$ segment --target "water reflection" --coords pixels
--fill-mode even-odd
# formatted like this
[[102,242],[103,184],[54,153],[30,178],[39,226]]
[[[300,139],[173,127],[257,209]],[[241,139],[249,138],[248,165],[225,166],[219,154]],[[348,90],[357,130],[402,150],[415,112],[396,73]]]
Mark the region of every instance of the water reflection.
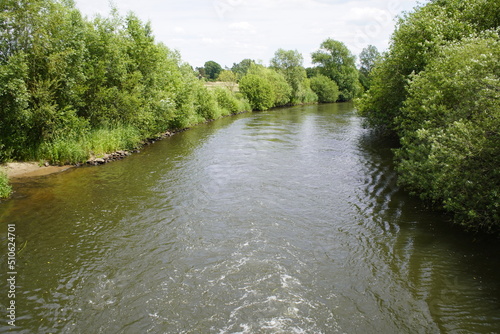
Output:
[[[393,170],[391,149],[397,145],[389,140],[383,145],[384,139],[368,131],[360,140],[361,166],[365,166],[366,186],[359,198],[368,198],[373,199],[357,209],[367,219],[364,223],[371,223],[381,231],[382,238],[379,249],[383,250],[383,262],[387,263],[398,279],[405,280],[412,297],[420,302],[420,308],[413,313],[414,318],[426,316],[426,322],[433,322],[435,326],[434,330],[444,333],[451,333],[463,331],[476,333],[495,332],[500,328],[500,305],[498,301],[500,286],[493,282],[500,282],[500,272],[493,263],[500,253],[494,238],[483,235],[471,235],[451,224],[450,217],[424,206],[422,202],[410,196],[397,186],[397,176]],[[481,279],[485,277],[491,279],[487,289]]]

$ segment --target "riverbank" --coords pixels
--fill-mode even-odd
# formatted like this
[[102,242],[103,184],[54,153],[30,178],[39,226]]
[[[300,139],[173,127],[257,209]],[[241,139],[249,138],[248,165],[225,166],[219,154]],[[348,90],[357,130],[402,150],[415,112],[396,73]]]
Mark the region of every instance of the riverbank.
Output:
[[9,180],[20,178],[24,178],[38,176],[42,176],[60,172],[68,169],[74,167],[74,165],[54,166],[40,164],[36,162],[10,162],[12,163],[7,163],[1,166],[5,171]]
[[158,140],[169,137],[179,132],[187,130],[187,128],[175,131],[167,131],[161,135],[143,142],[141,146],[134,150],[121,150],[99,156],[92,156],[87,160],[77,164],[51,165],[47,162],[43,163],[37,162],[11,162],[0,165],[0,169],[4,170],[9,180],[48,175],[64,171],[68,169],[85,165],[100,165],[119,160],[131,155],[133,153],[139,152],[140,148],[154,143]]
[[[131,154],[140,152],[143,147],[153,144],[159,140],[170,137],[178,133],[191,129],[188,127],[180,129],[174,130],[169,130],[155,137],[144,140],[139,146],[132,150],[121,150],[96,156],[90,156],[87,160],[75,164],[55,165],[51,165],[47,162],[43,163],[37,162],[11,162],[3,164],[0,164],[0,172],[4,171],[9,181],[15,179],[25,178],[48,175],[64,171],[71,168],[87,165],[96,166],[123,159]],[[220,117],[228,117],[248,112],[250,112],[245,110],[228,115],[224,115]],[[214,120],[210,119],[202,123],[207,123]]]

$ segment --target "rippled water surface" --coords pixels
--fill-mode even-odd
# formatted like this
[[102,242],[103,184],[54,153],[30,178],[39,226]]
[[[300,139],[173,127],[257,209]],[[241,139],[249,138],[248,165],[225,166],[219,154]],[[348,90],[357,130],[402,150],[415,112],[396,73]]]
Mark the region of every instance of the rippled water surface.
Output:
[[[11,333],[451,333],[500,333],[500,248],[497,241],[466,234],[448,224],[446,217],[429,210],[398,188],[392,166],[391,144],[364,130],[350,103],[289,108],[237,116],[197,127],[157,143],[124,160],[97,167],[78,168],[55,175],[16,182],[14,198],[0,203],[1,249],[7,249],[7,224],[15,224],[18,246],[23,248],[17,255],[17,326]],[[2,251],[1,282],[6,282],[6,252]],[[3,316],[0,333],[10,329]],[[5,292],[0,299],[3,310],[8,302]]]

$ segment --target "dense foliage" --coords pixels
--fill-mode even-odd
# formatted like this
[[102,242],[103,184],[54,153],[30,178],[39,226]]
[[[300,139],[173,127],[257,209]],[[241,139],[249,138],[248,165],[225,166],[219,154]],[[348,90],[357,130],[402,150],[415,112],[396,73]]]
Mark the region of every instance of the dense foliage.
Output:
[[365,90],[370,88],[370,75],[377,62],[381,56],[377,48],[372,45],[370,45],[363,49],[359,56],[360,63],[359,74],[359,79],[361,84]]
[[303,57],[297,50],[288,50],[278,49],[276,52],[270,63],[270,67],[283,75],[291,89],[289,104],[298,104],[315,102],[316,98],[310,87],[309,81],[307,78],[306,71],[303,65]]
[[500,24],[500,3],[495,0],[441,0],[432,1],[401,18],[392,37],[391,47],[379,65],[373,69],[370,92],[363,97],[358,106],[362,114],[366,116],[371,125],[391,131],[395,131],[397,127],[397,119],[407,95],[407,88],[411,74],[422,72],[429,62],[436,57],[441,47],[475,33],[479,33],[488,29],[496,29]]
[[329,78],[325,76],[321,75],[316,76],[311,78],[310,83],[311,81],[311,89],[317,94],[318,98],[318,102],[325,103],[329,103],[338,101],[339,95],[339,89],[337,84]]
[[262,77],[255,74],[248,74],[241,79],[239,84],[240,90],[247,98],[253,110],[266,110],[274,106],[275,97],[275,93],[269,81]]
[[[169,129],[177,129],[245,110],[264,110],[279,106],[353,99],[359,84],[353,56],[342,43],[328,39],[316,54],[317,68],[309,72],[315,75],[308,79],[301,54],[297,51],[278,49],[268,68],[250,59],[244,59],[227,71],[214,61],[209,61],[196,70],[182,61],[179,53],[155,41],[150,24],[144,23],[132,13],[122,17],[114,8],[108,17],[98,16],[91,19],[82,16],[71,0],[3,0],[0,4],[0,163],[15,160],[47,160],[53,163],[77,163],[115,151],[137,147],[143,141]],[[5,195],[10,189],[1,175],[0,187]],[[338,54],[337,58],[327,59],[322,56],[326,51]],[[224,81],[223,88],[216,84],[208,84],[205,79]]]
[[216,80],[219,75],[222,71],[223,70],[221,65],[214,61],[206,61],[204,65],[204,72],[207,78],[208,79],[213,81]]
[[[130,148],[136,145],[142,140],[170,128],[184,127],[222,115],[222,108],[218,107],[215,95],[206,89],[202,81],[198,80],[190,66],[183,64],[178,53],[155,41],[149,24],[144,24],[132,13],[123,18],[114,10],[109,18],[97,17],[92,20],[85,19],[71,3],[46,0],[30,0],[24,1],[4,0],[0,6],[0,26],[2,38],[0,44],[0,161],[48,159],[58,163],[81,161],[90,155],[102,154],[105,146],[107,150]],[[105,139],[116,144],[113,148],[102,143]]]
[[391,47],[371,73],[371,90],[357,103],[361,112],[373,126],[398,136],[402,146],[396,151],[397,163],[401,183],[420,196],[453,213],[457,222],[469,228],[491,230],[497,230],[500,226],[500,136],[499,132],[500,126],[500,58],[499,39],[500,5],[498,1],[486,0],[442,0],[431,2],[402,18],[392,38]]
[[[245,76],[243,76],[239,83],[239,89],[249,101],[254,110],[266,110],[272,107],[309,103],[314,103],[318,101],[317,95],[310,89],[310,82],[305,75],[305,69],[299,64],[292,67],[285,67],[279,68],[275,66],[267,68],[262,65],[251,64]],[[300,63],[303,61],[300,55]],[[294,54],[299,55],[295,50]]]
[[355,57],[343,43],[329,38],[322,43],[320,49],[312,54],[313,63],[318,64],[319,72],[323,75],[328,77],[337,83],[340,91],[340,101],[349,101],[356,97],[360,90],[359,73],[355,65]]
[[442,202],[445,208],[456,213],[458,218],[463,224],[480,226],[489,229],[500,222],[500,40],[497,33],[493,36],[469,38],[444,48],[439,56],[427,66],[426,70],[413,78],[399,121],[402,146],[397,152],[401,181],[424,198],[437,202]]
[[292,87],[288,83],[284,75],[270,68],[267,68],[261,65],[252,65],[248,71],[248,74],[252,75],[256,75],[262,78],[269,83],[271,92],[273,97],[272,107],[282,106],[287,104],[290,102],[290,98],[292,94]]

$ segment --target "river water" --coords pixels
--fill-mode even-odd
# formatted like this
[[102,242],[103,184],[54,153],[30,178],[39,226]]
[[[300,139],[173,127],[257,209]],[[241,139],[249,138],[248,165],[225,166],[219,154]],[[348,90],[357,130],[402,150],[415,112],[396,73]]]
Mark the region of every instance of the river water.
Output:
[[364,128],[350,103],[287,108],[226,118],[169,137],[126,159],[102,166],[78,168],[54,175],[23,180],[14,184],[14,198],[0,203],[2,280],[1,306],[4,311],[12,298],[7,298],[7,224],[14,224],[18,251],[16,255],[16,328],[7,325],[7,312],[3,313],[0,332],[31,333],[442,333],[500,333],[500,248],[497,240],[464,233],[448,223],[449,217],[431,211],[397,187],[390,144]]

